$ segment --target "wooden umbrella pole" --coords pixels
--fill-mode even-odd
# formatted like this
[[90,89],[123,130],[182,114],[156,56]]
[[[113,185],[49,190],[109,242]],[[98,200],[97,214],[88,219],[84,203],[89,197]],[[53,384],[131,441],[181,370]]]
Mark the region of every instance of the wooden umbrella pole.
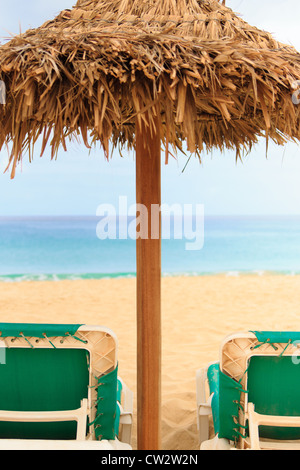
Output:
[[143,124],[136,122],[136,186],[137,214],[137,232],[141,235],[137,239],[136,245],[137,259],[137,391],[137,434],[139,450],[159,450],[161,438],[161,314],[161,214],[157,209],[161,204],[161,178],[160,135],[155,135]]

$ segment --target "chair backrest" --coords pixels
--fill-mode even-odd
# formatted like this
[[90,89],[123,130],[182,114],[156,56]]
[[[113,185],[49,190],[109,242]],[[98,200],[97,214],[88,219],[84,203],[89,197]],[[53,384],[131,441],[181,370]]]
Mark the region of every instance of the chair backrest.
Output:
[[[264,357],[260,356],[251,357],[248,370],[248,402],[255,404],[255,411],[261,414],[280,416],[300,416],[300,402],[299,398],[300,382],[300,366],[292,361],[291,357],[285,356],[280,357],[274,356]],[[260,436],[264,438],[284,440],[300,439],[300,428],[289,427],[289,428],[282,427],[260,426]]]
[[[221,347],[219,365],[212,365],[208,372],[208,376],[211,390],[215,392],[213,399],[218,403],[212,406],[218,411],[214,417],[215,431],[219,433],[219,437],[237,441],[247,435],[247,423],[244,418],[244,410],[248,402],[254,403],[256,411],[261,414],[280,416],[300,416],[300,403],[298,397],[300,382],[300,365],[297,346],[300,342],[300,332],[249,332],[232,335],[226,338]],[[271,439],[300,439],[300,428],[268,427],[261,426],[259,436]]]
[[[114,334],[106,328],[81,325],[13,324],[0,324],[2,351],[0,370],[0,410],[22,411],[54,411],[73,410],[80,407],[82,398],[88,399],[90,412],[88,418],[87,433],[91,432],[96,439],[111,439],[115,437],[115,424],[117,404],[117,343]],[[32,422],[28,423],[0,422],[0,438],[41,439],[76,439],[77,422],[62,422],[50,423]]]

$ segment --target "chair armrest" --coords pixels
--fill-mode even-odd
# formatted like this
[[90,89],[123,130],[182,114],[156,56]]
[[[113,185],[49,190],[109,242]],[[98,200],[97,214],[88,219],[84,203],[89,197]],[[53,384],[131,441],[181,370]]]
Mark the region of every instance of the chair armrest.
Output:
[[212,413],[211,406],[211,402],[212,396],[207,397],[206,391],[207,373],[208,367],[200,369],[196,371],[196,389],[197,411],[197,423],[199,438],[200,445],[205,441],[209,439],[209,417]]
[[285,416],[263,415],[255,412],[254,404],[250,402],[248,405],[247,413],[249,425],[249,434],[251,449],[256,450],[261,449],[259,438],[259,426],[261,425],[265,426],[288,427],[300,427],[300,417],[296,416]]
[[133,411],[133,393],[128,387],[124,381],[119,377],[118,378],[122,385],[122,403],[119,403],[120,413],[120,420],[121,430],[120,437],[121,441],[129,444],[131,443],[131,439]]
[[88,402],[86,398],[81,401],[81,407],[75,410],[51,411],[47,411],[43,412],[39,411],[36,412],[30,411],[25,412],[0,410],[0,421],[15,422],[50,422],[73,421],[77,421],[77,431],[76,440],[84,441],[86,437],[86,430],[88,410]]

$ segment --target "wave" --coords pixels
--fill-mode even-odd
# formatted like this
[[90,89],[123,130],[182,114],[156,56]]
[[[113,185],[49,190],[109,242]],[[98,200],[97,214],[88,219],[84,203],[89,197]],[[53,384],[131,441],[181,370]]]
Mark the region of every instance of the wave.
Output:
[[36,281],[52,281],[75,280],[103,279],[124,278],[128,278],[135,277],[135,273],[95,273],[73,274],[46,274],[43,273],[39,274],[16,274],[0,275],[0,282],[13,282]]
[[[0,275],[0,282],[9,282],[52,281],[54,282],[68,280],[96,280],[107,279],[130,278],[136,278],[136,272],[119,272],[117,273],[92,273],[60,274],[62,273],[54,274],[53,273],[47,274],[43,273],[37,274],[31,274],[27,273],[23,274],[14,274]],[[223,275],[229,277],[238,277],[246,275],[255,275],[259,276],[270,275],[280,275],[295,276],[300,274],[300,271],[275,271],[253,270],[246,271],[238,270],[233,270],[231,271],[201,272],[163,272],[161,277],[178,277],[182,276],[186,277],[205,276]]]

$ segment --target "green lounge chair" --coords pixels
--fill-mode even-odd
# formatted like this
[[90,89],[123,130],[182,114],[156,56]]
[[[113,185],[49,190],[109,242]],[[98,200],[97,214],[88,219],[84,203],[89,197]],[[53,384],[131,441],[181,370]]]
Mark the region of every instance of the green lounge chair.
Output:
[[132,415],[132,393],[118,377],[117,350],[117,339],[110,329],[97,326],[54,324],[21,324],[1,323],[0,331],[0,449],[77,449],[130,450]]
[[[206,368],[197,370],[197,410],[200,450],[251,449],[295,449],[300,450],[300,402],[299,398],[300,382],[300,332],[257,332],[239,333],[228,336],[221,345],[219,362],[209,364]],[[214,428],[213,434],[208,431],[211,420]]]

